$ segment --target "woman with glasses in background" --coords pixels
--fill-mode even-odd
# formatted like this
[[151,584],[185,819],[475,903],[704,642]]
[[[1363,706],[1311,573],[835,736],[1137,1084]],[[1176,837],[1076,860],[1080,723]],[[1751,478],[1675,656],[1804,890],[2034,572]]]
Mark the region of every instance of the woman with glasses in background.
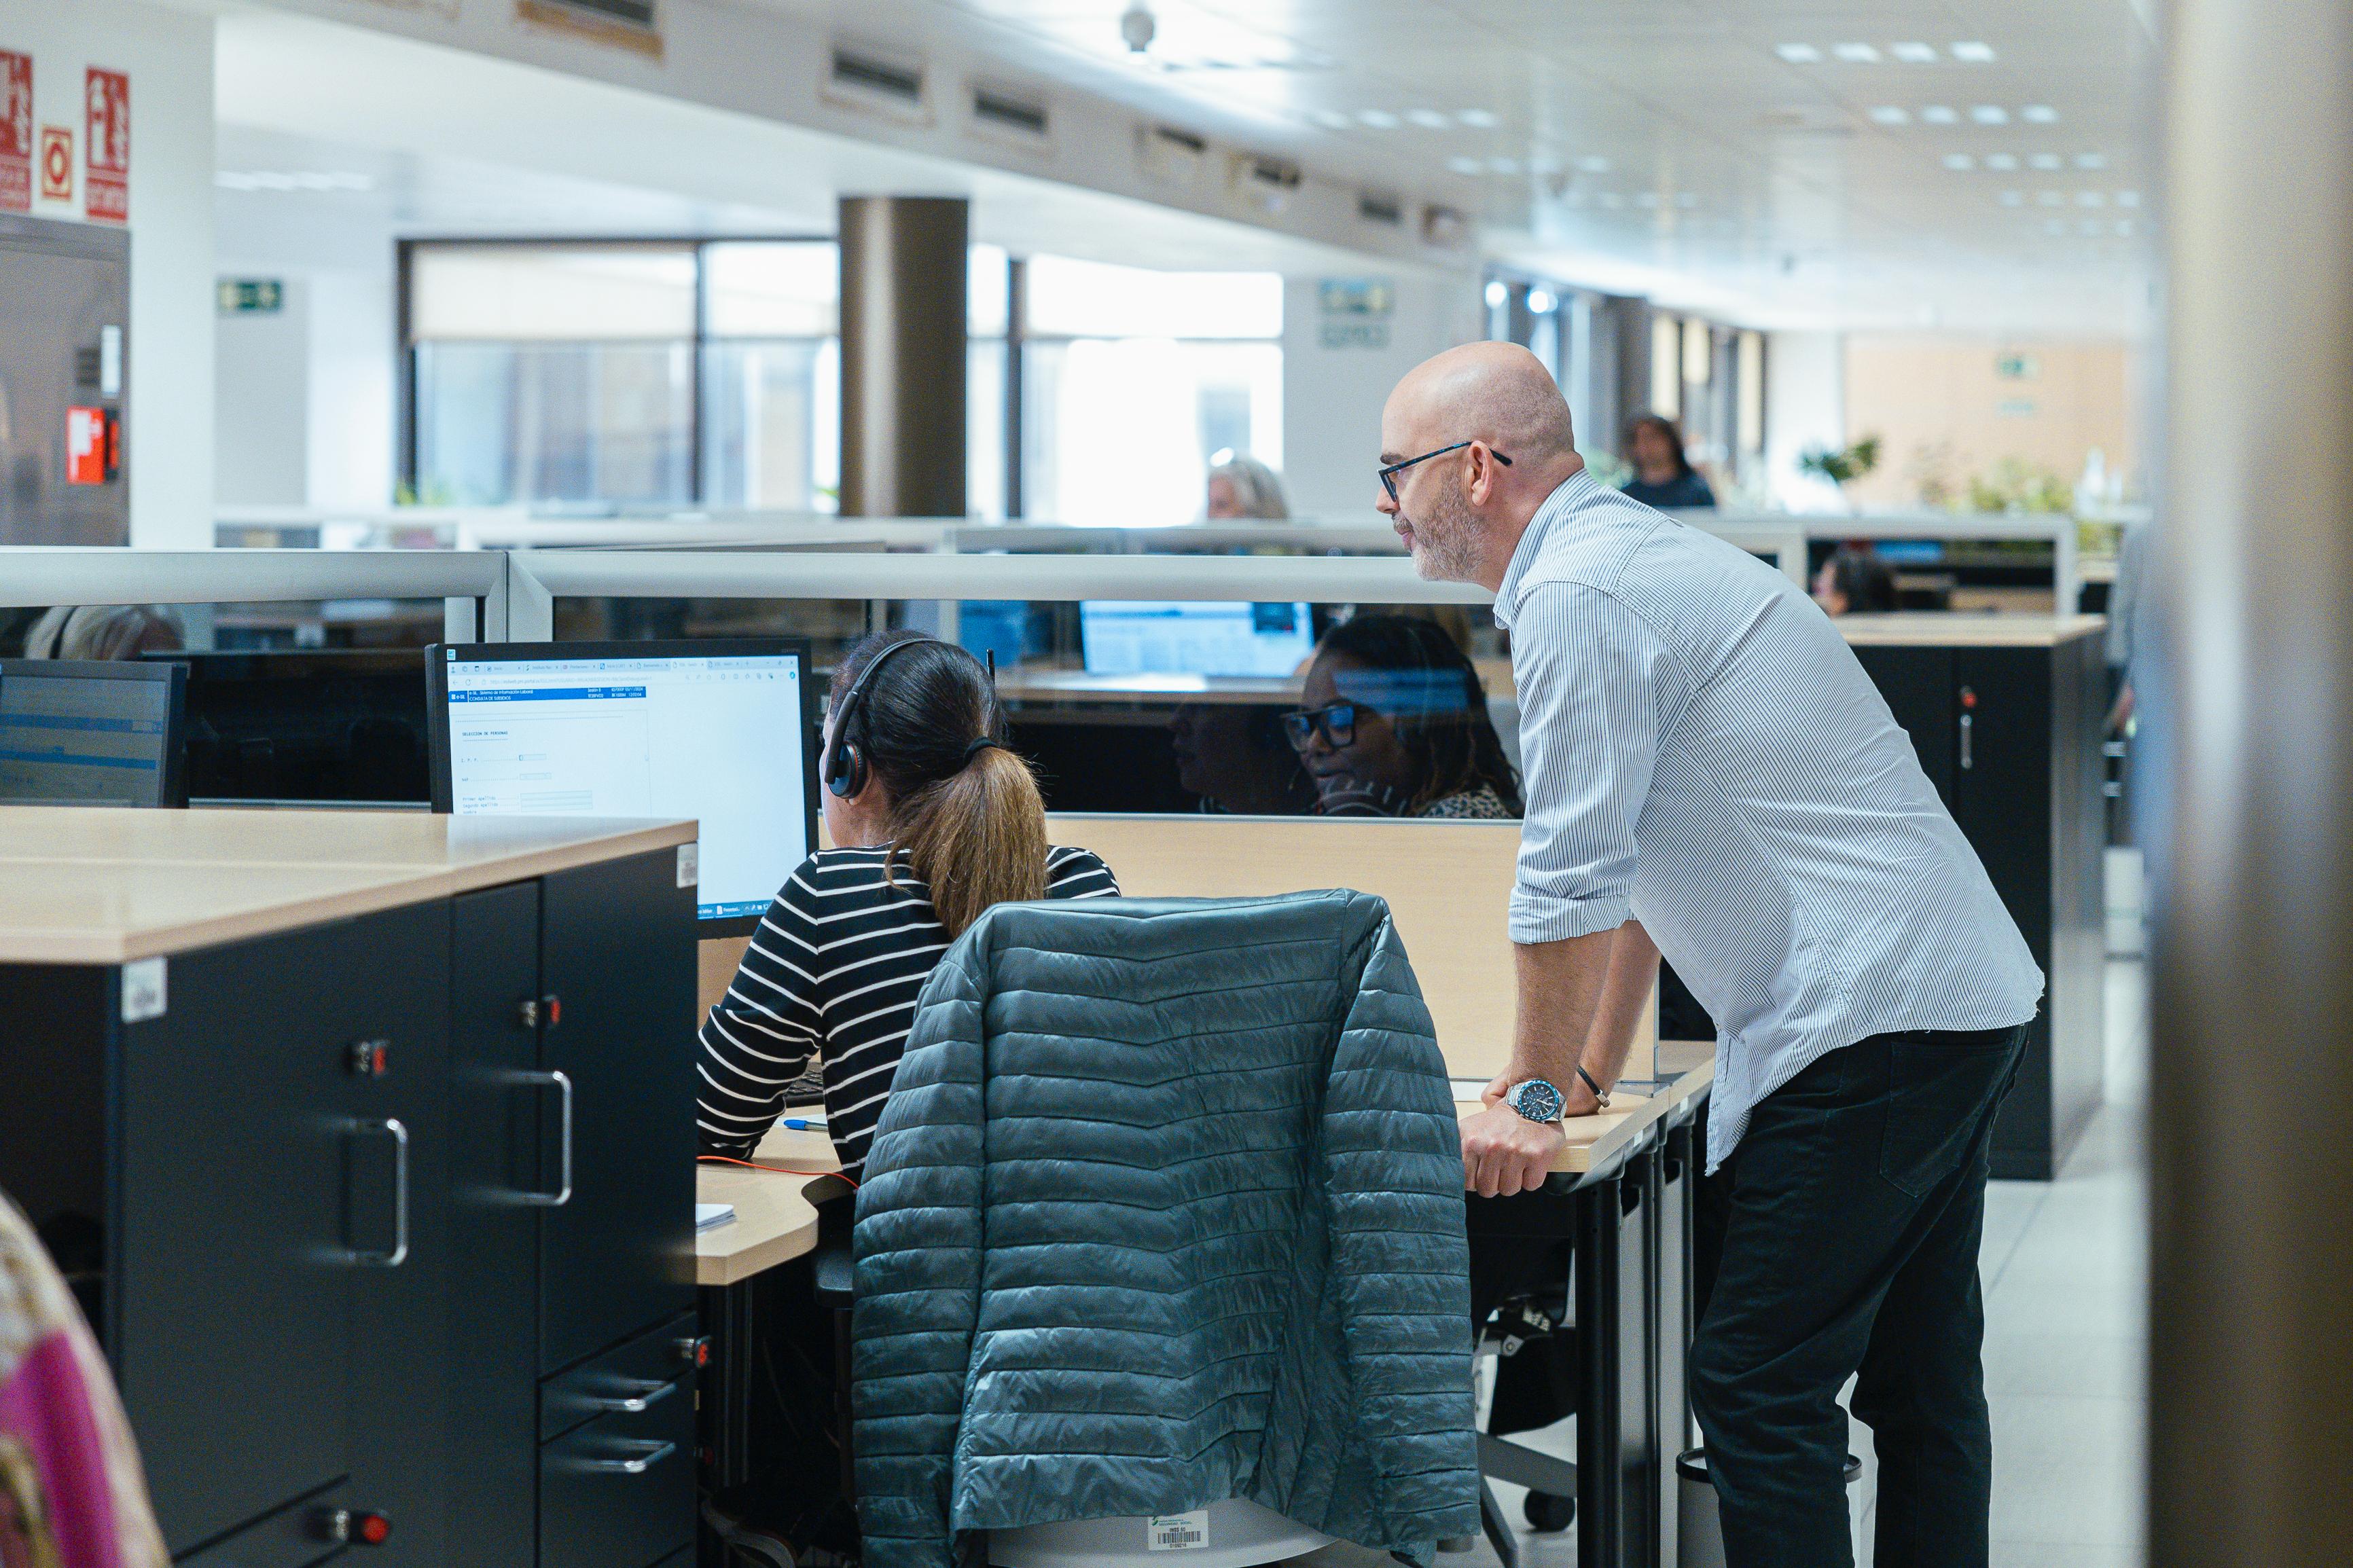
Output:
[[1322,640],[1305,679],[1303,708],[1284,716],[1284,731],[1317,791],[1317,815],[1511,819],[1523,814],[1519,784],[1495,729],[1476,668],[1443,628],[1428,620],[1396,615],[1360,615],[1332,628]]

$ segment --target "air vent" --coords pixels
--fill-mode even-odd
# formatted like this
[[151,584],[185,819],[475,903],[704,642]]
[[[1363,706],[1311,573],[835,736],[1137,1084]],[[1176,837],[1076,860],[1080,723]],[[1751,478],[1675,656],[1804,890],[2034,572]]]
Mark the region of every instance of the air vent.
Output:
[[1137,165],[1141,175],[1161,184],[1187,189],[1198,187],[1207,161],[1208,144],[1201,136],[1166,125],[1141,127],[1137,133]]
[[576,12],[599,19],[649,30],[654,27],[656,19],[654,0],[548,0],[559,9]]
[[929,121],[925,70],[922,62],[860,47],[836,46],[831,52],[830,68],[822,96],[836,104],[884,114],[903,121],[921,122]]
[[994,89],[976,86],[972,92],[971,110],[975,124],[1029,139],[1044,139],[1050,135],[1050,117],[1047,106]]
[[514,14],[519,22],[623,47],[659,58],[663,48],[658,27],[657,0],[516,0]]
[[1471,226],[1468,217],[1458,209],[1431,205],[1422,210],[1421,235],[1425,243],[1443,249],[1459,250],[1467,246],[1471,238]]
[[1400,199],[1391,195],[1366,192],[1359,194],[1357,203],[1358,216],[1366,222],[1401,227],[1403,224],[1404,211]]
[[1230,168],[1230,184],[1235,194],[1254,208],[1270,215],[1282,212],[1303,180],[1297,164],[1264,155],[1244,153],[1236,155]]

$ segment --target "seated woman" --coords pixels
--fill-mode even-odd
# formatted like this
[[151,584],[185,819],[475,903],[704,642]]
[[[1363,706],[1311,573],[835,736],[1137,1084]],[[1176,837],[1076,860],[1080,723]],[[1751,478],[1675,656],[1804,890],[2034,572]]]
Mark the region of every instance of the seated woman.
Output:
[[1672,420],[1649,413],[1635,416],[1627,425],[1621,456],[1634,471],[1622,492],[1644,504],[1663,510],[1715,508],[1717,504],[1710,485],[1690,464],[1681,432]]
[[1360,615],[1330,629],[1319,646],[1305,679],[1303,709],[1284,717],[1288,736],[1318,791],[1317,815],[1514,818],[1524,812],[1518,783],[1494,727],[1476,669],[1445,629],[1428,620],[1396,615]]
[[833,847],[811,856],[788,879],[754,935],[733,982],[702,1026],[698,1119],[702,1153],[747,1158],[779,1115],[787,1088],[816,1053],[821,1057],[828,1126],[847,1176],[858,1178],[913,1023],[918,992],[952,942],[996,902],[1118,895],[1111,871],[1088,850],[1049,847],[1041,797],[1029,765],[1003,743],[1008,728],[987,668],[970,652],[915,632],[872,637],[851,650],[835,673],[822,763],[824,816]]

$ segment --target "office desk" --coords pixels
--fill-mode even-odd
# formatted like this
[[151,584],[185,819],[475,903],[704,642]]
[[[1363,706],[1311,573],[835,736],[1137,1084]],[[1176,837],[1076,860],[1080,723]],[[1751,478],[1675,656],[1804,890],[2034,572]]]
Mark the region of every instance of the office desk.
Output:
[[792,1167],[792,1173],[742,1165],[697,1163],[696,1201],[733,1205],[735,1218],[698,1234],[696,1241],[696,1284],[702,1287],[730,1287],[813,1250],[818,1243],[818,1203],[848,1194],[848,1184],[838,1178],[839,1159],[828,1134],[815,1131],[797,1131],[777,1124],[762,1142],[753,1158],[762,1165]]

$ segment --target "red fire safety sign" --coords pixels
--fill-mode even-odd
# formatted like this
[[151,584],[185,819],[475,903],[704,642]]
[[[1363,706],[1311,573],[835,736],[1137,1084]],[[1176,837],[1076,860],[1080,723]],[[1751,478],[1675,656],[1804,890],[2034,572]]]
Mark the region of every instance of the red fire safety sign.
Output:
[[70,203],[73,197],[73,133],[69,128],[44,126],[40,133],[41,193],[43,199]]
[[33,61],[28,55],[0,50],[0,209],[29,211],[31,200],[34,135]]
[[92,68],[86,72],[87,122],[85,134],[87,164],[85,183],[86,214],[94,220],[127,222],[131,144],[131,129],[128,74]]
[[108,440],[110,421],[108,411],[101,407],[75,405],[67,410],[67,477],[69,485],[99,485],[107,481],[109,466]]

